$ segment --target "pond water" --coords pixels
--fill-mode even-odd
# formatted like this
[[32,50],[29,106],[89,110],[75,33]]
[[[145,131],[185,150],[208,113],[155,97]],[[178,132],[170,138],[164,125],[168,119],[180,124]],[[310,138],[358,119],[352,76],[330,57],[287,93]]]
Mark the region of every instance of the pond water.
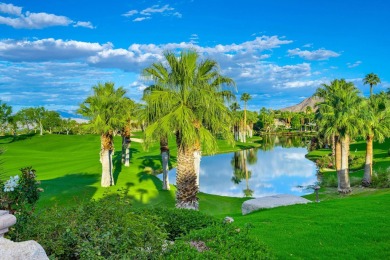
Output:
[[[206,193],[226,196],[237,197],[249,196],[252,197],[260,197],[278,194],[291,194],[299,196],[312,193],[312,190],[297,187],[300,186],[306,187],[317,183],[316,168],[316,164],[304,157],[307,152],[306,146],[310,139],[306,139],[299,137],[288,137],[266,136],[263,140],[261,148],[245,150],[237,152],[202,157],[200,168],[200,191]],[[171,184],[175,184],[176,173],[176,169],[172,169],[169,173],[169,180]]]

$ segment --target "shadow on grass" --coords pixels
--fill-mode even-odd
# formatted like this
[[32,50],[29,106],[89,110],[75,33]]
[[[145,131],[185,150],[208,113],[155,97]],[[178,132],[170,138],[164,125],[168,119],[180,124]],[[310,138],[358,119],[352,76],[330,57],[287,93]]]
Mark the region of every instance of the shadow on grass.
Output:
[[121,173],[122,169],[122,152],[120,151],[116,151],[115,153],[114,151],[113,162],[114,172],[113,170],[114,183],[117,183],[118,178],[120,173]]
[[39,200],[37,206],[39,208],[52,205],[56,203],[60,205],[71,205],[81,200],[91,200],[91,199],[97,190],[97,188],[92,186],[100,182],[101,174],[95,173],[72,173],[57,178],[46,180],[41,181],[41,186],[45,192],[42,192]]
[[[150,193],[148,189],[138,187],[137,185],[131,182],[127,182],[125,187],[120,193],[127,198],[131,199],[131,203],[134,207],[139,208],[159,206],[168,207],[174,207],[175,201],[174,191],[169,191],[158,189],[158,195],[152,198],[149,198]],[[149,176],[154,178],[156,180],[161,184],[154,183],[162,187],[161,181],[155,176]],[[140,176],[143,173],[139,173]]]
[[0,144],[6,144],[18,141],[22,141],[27,139],[31,139],[32,137],[36,135],[36,133],[28,133],[30,134],[15,135],[17,136],[11,135],[0,136]]

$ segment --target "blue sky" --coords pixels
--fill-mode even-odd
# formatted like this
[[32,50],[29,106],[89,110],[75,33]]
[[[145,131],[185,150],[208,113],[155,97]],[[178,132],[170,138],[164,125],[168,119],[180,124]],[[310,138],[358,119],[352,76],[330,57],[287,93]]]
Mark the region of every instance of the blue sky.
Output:
[[374,93],[390,87],[389,63],[390,53],[390,3],[385,0],[358,1],[344,0],[293,1],[289,0],[258,1],[252,0],[231,1],[213,0],[150,1],[126,0],[116,1],[54,0],[0,1],[0,100],[13,106],[15,110],[29,106],[44,106],[48,109],[72,113],[91,92],[91,86],[99,82],[112,81],[128,90],[128,96],[138,102],[147,83],[140,76],[141,70],[162,58],[162,50],[194,48],[204,57],[215,59],[219,62],[222,74],[229,76],[235,80],[238,89],[237,96],[246,91],[253,96],[248,109],[258,110],[263,106],[276,109],[296,104],[305,98],[311,96],[320,85],[336,78],[344,78],[354,83],[367,96],[370,88],[362,85],[362,77],[371,72],[377,73],[383,82],[375,88]]

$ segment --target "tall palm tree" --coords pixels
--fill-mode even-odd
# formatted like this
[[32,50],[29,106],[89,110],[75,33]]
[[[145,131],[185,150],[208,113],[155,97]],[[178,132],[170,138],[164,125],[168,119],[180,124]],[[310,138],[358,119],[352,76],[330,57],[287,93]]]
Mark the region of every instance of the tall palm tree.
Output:
[[249,93],[243,93],[241,96],[240,100],[243,101],[244,101],[244,115],[243,126],[244,138],[244,142],[246,142],[247,123],[246,111],[247,109],[247,102],[252,98]]
[[382,143],[390,134],[390,104],[389,100],[387,96],[383,91],[379,94],[371,96],[369,100],[367,100],[365,104],[364,109],[362,109],[362,117],[364,121],[364,133],[366,137],[366,158],[364,172],[364,176],[362,182],[362,186],[368,186],[371,184],[372,174],[373,152],[373,141],[377,140]]
[[373,94],[373,86],[378,85],[376,84],[381,83],[380,79],[377,75],[373,73],[368,73],[363,80],[363,84],[369,84],[370,86],[370,98]]
[[352,83],[347,82],[343,79],[339,80],[335,79],[328,85],[323,83],[322,88],[317,89],[316,95],[325,99],[318,105],[319,109],[317,120],[318,119],[320,130],[327,137],[335,136],[336,142],[335,155],[336,169],[338,177],[338,191],[341,193],[347,193],[351,192],[349,176],[348,162],[350,138],[358,134],[358,130],[362,127],[362,122],[358,114],[360,101],[361,101],[358,95],[359,91]]
[[92,87],[93,95],[89,96],[80,106],[78,113],[90,119],[90,121],[87,127],[101,136],[101,142],[100,161],[102,165],[102,173],[101,186],[106,187],[114,185],[112,156],[114,151],[113,134],[114,130],[119,128],[121,125],[121,114],[124,97],[126,91],[121,87],[115,89],[114,83],[110,82],[103,83],[105,84],[99,83]]
[[162,111],[168,111],[147,127],[145,134],[145,140],[152,140],[161,135],[171,136],[174,132],[177,148],[177,171],[176,182],[177,186],[176,201],[176,207],[183,208],[198,209],[198,201],[196,196],[198,191],[197,178],[195,170],[195,153],[202,149],[211,153],[217,150],[216,135],[223,136],[233,143],[233,138],[230,131],[230,116],[224,102],[224,97],[221,93],[222,85],[233,85],[235,81],[221,75],[217,69],[217,62],[207,59],[199,63],[199,56],[194,50],[182,51],[178,58],[173,52],[164,52],[166,68],[163,63],[156,63],[144,70],[144,76],[152,79],[161,88],[150,91],[151,93],[143,97],[149,106]]

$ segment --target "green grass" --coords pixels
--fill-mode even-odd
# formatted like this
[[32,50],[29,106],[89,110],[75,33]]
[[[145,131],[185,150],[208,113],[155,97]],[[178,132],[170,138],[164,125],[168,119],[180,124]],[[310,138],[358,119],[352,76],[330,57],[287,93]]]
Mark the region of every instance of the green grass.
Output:
[[[200,211],[219,217],[232,216],[239,227],[243,229],[248,222],[253,226],[251,235],[266,243],[278,258],[309,259],[390,259],[388,247],[390,240],[390,226],[389,211],[390,189],[377,190],[363,189],[355,189],[354,194],[350,196],[339,196],[334,189],[322,189],[321,203],[276,208],[253,213],[245,216],[241,216],[241,206],[245,198],[232,198],[199,193]],[[146,172],[144,167],[149,167],[156,171],[161,169],[159,146],[152,146],[146,152],[140,143],[131,142],[131,164],[129,168],[120,165],[120,138],[115,139],[116,150],[114,157],[114,175],[116,186],[109,188],[100,188],[101,167],[99,161],[99,153],[100,143],[99,136],[91,135],[78,136],[50,135],[41,136],[32,135],[30,136],[21,136],[14,142],[11,137],[0,137],[0,145],[6,149],[6,153],[1,156],[6,176],[0,176],[4,180],[7,176],[19,174],[18,169],[27,166],[34,166],[45,190],[38,203],[38,208],[43,209],[56,203],[62,206],[74,204],[81,200],[98,199],[105,193],[127,193],[132,199],[134,208],[154,206],[174,207],[175,187],[171,186],[171,191],[163,191],[161,181],[155,176]],[[390,159],[387,155],[390,142],[388,139],[386,143],[374,145],[375,158],[374,169],[390,166]],[[219,140],[220,152],[227,152],[261,145],[257,136],[245,144],[239,143],[233,148],[224,142]],[[351,145],[351,152],[364,154],[365,149],[364,140]],[[308,157],[312,159],[330,153],[329,149],[310,152]],[[176,151],[173,140],[170,140],[172,167],[176,164]],[[356,171],[353,175],[362,177],[362,171]],[[314,194],[305,196],[314,201]],[[138,132],[135,137],[143,137]]]

